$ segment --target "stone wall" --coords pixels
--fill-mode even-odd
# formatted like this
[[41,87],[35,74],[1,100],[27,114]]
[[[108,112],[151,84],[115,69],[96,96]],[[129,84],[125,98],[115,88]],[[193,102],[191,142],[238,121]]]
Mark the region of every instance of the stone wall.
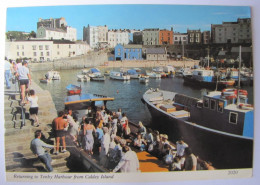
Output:
[[63,59],[56,60],[53,62],[34,63],[30,63],[28,67],[32,70],[30,71],[36,71],[43,70],[45,71],[53,69],[54,70],[73,69],[78,69],[86,67],[91,67],[103,65],[107,60],[107,54],[105,53],[97,52],[99,53],[94,53],[89,55],[76,57]]

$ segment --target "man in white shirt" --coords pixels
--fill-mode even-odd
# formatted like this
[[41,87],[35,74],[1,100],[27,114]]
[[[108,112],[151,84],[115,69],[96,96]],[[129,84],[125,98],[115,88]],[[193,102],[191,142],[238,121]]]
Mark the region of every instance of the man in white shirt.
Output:
[[187,144],[181,139],[176,142],[177,152],[177,156],[182,157],[184,154],[185,148],[189,147],[188,146],[188,144]]
[[114,169],[113,172],[116,172],[120,170],[120,172],[138,172],[139,170],[139,161],[137,156],[135,152],[131,150],[130,149],[128,146],[124,146],[123,148],[123,152],[125,153],[118,164]]

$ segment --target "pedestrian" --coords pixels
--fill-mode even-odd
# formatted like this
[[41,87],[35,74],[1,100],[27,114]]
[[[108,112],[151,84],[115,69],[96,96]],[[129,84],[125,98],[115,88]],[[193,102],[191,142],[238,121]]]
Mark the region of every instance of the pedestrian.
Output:
[[86,118],[84,126],[85,143],[85,150],[88,154],[89,156],[93,155],[93,150],[94,140],[93,133],[97,132],[96,131],[95,127],[93,125],[89,119],[87,118]]
[[123,152],[125,153],[122,157],[120,161],[117,166],[113,169],[113,172],[116,172],[120,170],[120,172],[138,172],[139,170],[139,161],[137,156],[135,152],[131,150],[130,150],[129,146],[124,146],[123,148]]
[[70,108],[68,111],[67,109],[65,114],[67,114],[67,119],[69,126],[69,133],[72,138],[74,143],[77,143],[77,138],[79,127],[79,126],[74,120],[72,116],[72,111]]
[[52,160],[50,156],[45,150],[45,148],[54,148],[54,146],[52,145],[47,144],[42,141],[41,138],[42,135],[41,130],[37,130],[35,133],[35,137],[31,142],[30,148],[33,153],[45,164],[48,171],[51,172],[53,171],[53,169],[51,165],[51,162]]
[[195,156],[192,152],[191,148],[187,147],[186,147],[184,152],[185,158],[184,170],[187,171],[196,171],[197,163],[197,158]]
[[100,163],[103,167],[107,167],[108,161],[108,154],[110,142],[111,138],[110,140],[110,135],[108,133],[108,129],[107,127],[103,127],[103,130],[104,134],[101,140],[101,150],[99,158],[100,158]]
[[61,138],[62,140],[62,144],[63,148],[62,153],[67,152],[66,147],[65,137],[66,133],[65,128],[66,128],[68,124],[66,118],[65,116],[64,118],[64,113],[65,112],[61,111],[58,113],[58,117],[55,120],[55,131],[56,139],[55,137],[56,143],[56,150],[55,154],[58,155],[59,151],[60,141]]
[[12,65],[11,64],[7,59],[6,57],[5,60],[5,67],[4,65],[5,69],[5,83],[6,81],[5,85],[6,83],[6,88],[9,89],[11,88],[10,78],[11,78]]
[[19,80],[21,92],[21,104],[24,104],[25,102],[25,95],[26,91],[29,87],[29,84],[31,84],[31,77],[28,67],[27,67],[28,65],[26,61],[23,61],[21,67],[18,67],[17,72],[19,73],[17,73]]
[[29,111],[31,119],[33,118],[33,124],[31,125],[36,125],[34,126],[39,127],[39,122],[37,114],[38,116],[38,96],[36,95],[34,90],[32,88],[29,92],[29,97],[27,99],[29,103],[30,101],[30,107]]
[[182,138],[180,139],[176,142],[177,154],[177,156],[181,158],[182,156],[183,158],[184,152],[186,147],[188,147],[188,144],[185,143]]
[[139,121],[139,127],[138,131],[141,135],[143,139],[146,134],[146,126],[145,128],[141,121]]

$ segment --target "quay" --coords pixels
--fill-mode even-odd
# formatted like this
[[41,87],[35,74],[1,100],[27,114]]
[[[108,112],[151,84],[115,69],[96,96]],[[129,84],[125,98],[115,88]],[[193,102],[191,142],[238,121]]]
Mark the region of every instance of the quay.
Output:
[[[19,106],[20,97],[17,83],[16,86],[12,83],[12,89],[4,90],[4,115],[5,123],[4,121],[5,133],[5,160],[6,172],[46,172],[45,165],[34,155],[30,149],[30,143],[33,138],[34,140],[34,132],[37,130],[41,130],[43,134],[43,141],[49,144],[54,144],[54,137],[51,136],[51,124],[54,118],[57,117],[57,112],[50,93],[46,90],[41,89],[36,83],[32,81],[31,89],[34,89],[38,97],[39,111],[38,115],[40,126],[36,127],[31,125],[31,121],[29,119],[29,106],[28,104],[23,107]],[[55,172],[67,172],[70,170],[67,166],[68,158],[70,154],[68,153],[61,153],[58,155],[52,155],[52,151],[50,151],[52,160],[52,165]],[[23,124],[22,112],[22,108],[25,112],[24,126]]]

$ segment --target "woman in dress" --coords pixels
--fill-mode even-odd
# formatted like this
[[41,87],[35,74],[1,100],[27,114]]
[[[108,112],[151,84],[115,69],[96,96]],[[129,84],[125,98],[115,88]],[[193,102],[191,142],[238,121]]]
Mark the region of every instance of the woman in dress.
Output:
[[30,102],[30,110],[29,108],[30,117],[33,121],[33,126],[34,124],[37,128],[39,126],[38,115],[37,117],[38,111],[38,96],[35,95],[35,91],[34,90],[30,90],[29,92],[30,96],[26,99],[28,99],[28,102]]
[[93,132],[96,132],[95,127],[92,125],[90,120],[88,119],[86,119],[85,122],[84,126],[85,142],[85,149],[89,156],[92,155],[93,155],[93,147],[94,141]]

